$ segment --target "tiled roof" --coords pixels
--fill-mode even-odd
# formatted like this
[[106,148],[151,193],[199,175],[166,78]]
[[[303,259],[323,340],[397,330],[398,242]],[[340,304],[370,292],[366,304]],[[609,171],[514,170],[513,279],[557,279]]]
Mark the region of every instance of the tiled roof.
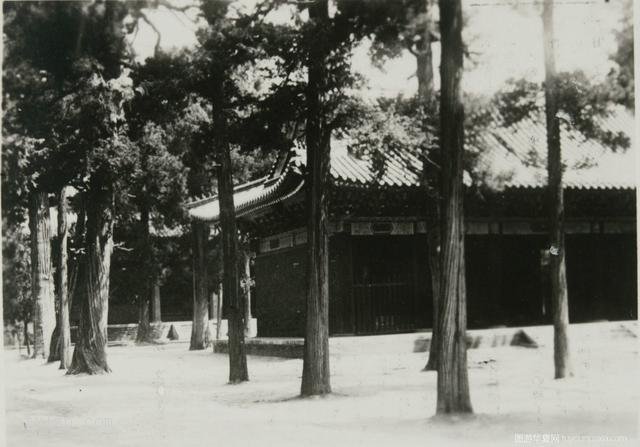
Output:
[[[585,140],[583,136],[577,132],[562,130],[561,135],[561,144],[564,163],[566,167],[563,179],[566,188],[581,189],[628,189],[635,188],[636,181],[634,139],[634,118],[632,112],[619,108],[611,117],[601,120],[600,125],[603,130],[615,133],[621,132],[630,138],[631,148],[613,151],[595,140]],[[491,186],[498,188],[531,188],[544,187],[546,183],[546,134],[543,116],[536,120],[526,120],[509,127],[502,127],[494,124],[484,139],[484,144],[489,150],[480,155],[476,169]],[[500,122],[496,117],[494,123]]]
[[[292,196],[302,188],[304,182],[301,175],[297,174],[293,163],[289,163],[282,172],[275,176],[270,175],[239,186],[234,188],[234,202],[237,217],[284,200]],[[215,222],[219,220],[220,214],[219,202],[216,195],[189,203],[187,206],[190,217],[198,220]]]
[[371,160],[358,158],[348,153],[345,146],[339,142],[333,143],[337,147],[332,151],[331,160],[331,176],[338,183],[366,186],[406,187],[417,186],[420,182],[420,173],[422,169],[422,161],[413,154],[396,152],[390,153],[384,153],[384,169],[382,173],[377,173]]
[[[483,140],[482,148],[469,148],[479,152],[474,177],[479,177],[491,187],[498,189],[507,188],[539,188],[546,184],[546,136],[544,120],[524,120],[515,126],[503,127],[496,124],[489,128]],[[566,166],[564,181],[567,188],[586,189],[635,189],[634,117],[630,111],[618,110],[612,117],[602,121],[603,128],[612,132],[623,132],[631,139],[631,147],[626,150],[612,151],[596,141],[586,140],[574,132],[562,132],[562,151]],[[344,142],[332,141],[331,176],[335,184],[368,187],[416,187],[420,185],[421,160],[411,153],[384,152],[384,172],[377,173],[371,160],[357,157],[349,153]],[[241,216],[289,198],[302,189],[303,181],[301,173],[306,163],[306,151],[298,147],[292,150],[286,159],[266,177],[235,187],[234,199],[237,215]],[[188,206],[189,214],[195,219],[216,222],[219,218],[219,207],[217,196],[191,202]]]

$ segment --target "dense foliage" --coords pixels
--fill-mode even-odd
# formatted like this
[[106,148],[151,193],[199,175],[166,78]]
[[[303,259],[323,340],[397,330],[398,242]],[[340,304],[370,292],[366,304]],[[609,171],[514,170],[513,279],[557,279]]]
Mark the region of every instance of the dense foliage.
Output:
[[635,97],[634,78],[634,55],[633,4],[632,0],[626,0],[624,4],[621,26],[619,30],[614,31],[617,47],[615,51],[610,58],[616,65],[613,67],[608,76],[608,85],[610,97],[615,101],[633,110]]
[[[556,80],[556,95],[561,127],[567,130],[576,131],[584,140],[593,139],[601,142],[613,150],[627,149],[630,144],[628,136],[621,132],[613,132],[603,125],[603,120],[611,116],[615,111],[615,106],[609,94],[610,84],[596,84],[592,81],[581,71],[558,73]],[[503,89],[497,93],[493,101],[494,106],[500,115],[501,120],[500,124],[507,127],[526,119],[542,121],[544,110],[544,90],[541,84],[522,79],[509,81]]]

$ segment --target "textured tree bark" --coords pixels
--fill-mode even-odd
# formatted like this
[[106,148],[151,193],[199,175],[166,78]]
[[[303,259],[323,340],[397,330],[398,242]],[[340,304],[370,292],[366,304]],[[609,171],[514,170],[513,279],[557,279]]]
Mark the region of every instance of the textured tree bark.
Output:
[[153,312],[152,321],[156,323],[161,321],[161,297],[160,282],[156,277],[153,287],[153,304],[152,308]]
[[[60,317],[61,297],[59,293],[55,293],[56,285],[59,292],[60,288],[60,278],[57,273],[58,269],[58,263],[56,266],[53,272],[54,280],[54,292],[55,324],[53,332],[52,330],[49,346],[50,346],[49,353],[47,360],[48,363],[52,363],[60,360],[60,351],[61,347],[60,342]],[[57,242],[54,249],[58,250],[58,255],[60,255],[60,238],[54,238]]]
[[441,63],[441,92],[440,109],[441,131],[441,145],[443,149],[444,223],[442,281],[439,350],[437,388],[437,414],[460,413],[472,413],[469,391],[467,366],[466,325],[466,297],[464,247],[463,184],[463,131],[464,113],[460,87],[463,63],[462,24],[462,13],[461,0],[440,0],[440,11],[442,44]]
[[[69,277],[68,295],[69,299],[69,313],[71,318],[74,302],[82,302],[83,298],[79,296],[84,293],[86,289],[84,285],[85,276],[84,272],[85,268],[85,255],[78,255],[73,265]],[[84,195],[80,194],[80,208],[77,217],[74,234],[71,242],[76,251],[83,250],[86,244],[85,238],[86,234],[86,211]]]
[[[430,270],[432,297],[432,333],[428,359],[427,363],[424,368],[425,371],[437,371],[439,354],[438,352],[439,342],[439,322],[441,299],[440,301],[441,285],[441,257],[440,253],[441,247],[440,228],[440,224],[428,225],[427,232],[428,265]],[[439,217],[439,203],[434,206],[427,207],[438,214],[437,220]]]
[[[48,362],[60,361],[60,369],[69,369],[71,363],[70,314],[76,290],[80,269],[83,263],[81,258],[74,263],[70,273],[68,267],[68,244],[69,234],[67,192],[66,186],[61,189],[58,204],[58,248],[59,252],[56,278],[58,286],[56,325],[52,334],[50,346],[55,347],[50,350]],[[85,217],[84,208],[80,208],[76,225],[76,248],[81,248],[83,244]]]
[[[423,370],[437,370],[438,350],[438,329],[441,264],[441,235],[442,231],[441,212],[441,183],[440,176],[441,152],[440,147],[424,154],[423,176],[426,189],[427,211],[427,246],[429,273],[431,281],[433,314],[432,325],[432,335],[427,363]],[[432,40],[431,22],[430,17],[432,5],[430,0],[424,0],[425,26],[421,42],[416,53],[418,88],[418,94],[426,119],[436,110],[433,82],[433,59],[431,46]],[[426,161],[428,156],[430,162]]]
[[139,297],[138,308],[138,325],[136,337],[136,344],[144,344],[153,342],[152,337],[150,321],[150,314],[149,310],[150,304],[146,294]]
[[207,338],[208,314],[208,297],[207,282],[206,255],[206,247],[208,238],[209,230],[208,224],[201,222],[192,222],[191,226],[193,239],[192,243],[194,284],[192,332],[191,331],[190,350],[200,350],[204,349],[208,346],[209,342]]
[[223,284],[219,284],[219,291],[217,299],[216,308],[215,318],[216,324],[216,340],[220,340],[221,336],[222,315],[224,302],[223,297]]
[[[67,191],[65,186],[60,194],[58,205],[58,227],[59,243],[58,248],[60,252],[58,259],[58,273],[57,277],[59,293],[58,302],[59,306],[55,328],[53,332],[51,346],[57,346],[56,350],[51,349],[48,362],[60,361],[60,369],[69,369],[72,357],[70,331],[70,315],[77,288],[78,278],[82,276],[83,256],[74,262],[70,273],[68,267],[68,242],[69,236]],[[73,242],[76,249],[82,248],[84,241],[85,212],[82,206],[78,214],[76,225],[76,234]],[[64,222],[60,222],[63,215]],[[61,198],[64,193],[64,200]]]
[[144,273],[141,293],[138,297],[138,325],[136,339],[137,344],[153,343],[153,335],[150,323],[150,307],[153,290],[155,284],[154,265],[153,267],[150,231],[150,221],[149,208],[145,203],[140,208],[140,245],[141,251],[140,256]]
[[547,137],[548,158],[547,162],[548,182],[548,194],[550,217],[550,273],[551,297],[554,331],[554,366],[556,379],[572,375],[569,351],[568,332],[569,321],[568,306],[568,296],[566,274],[564,222],[563,172],[561,151],[560,128],[557,116],[558,109],[556,93],[556,76],[554,46],[553,0],[545,0],[543,7],[543,23],[545,67],[545,110]]
[[31,194],[29,206],[29,219],[31,254],[31,287],[34,304],[33,324],[34,330],[33,357],[40,357],[47,359],[49,354],[51,338],[55,325],[55,302],[50,251],[50,231],[49,224],[50,216],[47,192],[36,191]]
[[[329,331],[328,263],[328,246],[327,217],[328,201],[327,186],[329,175],[330,151],[330,130],[326,128],[326,122],[322,112],[321,95],[326,79],[325,60],[326,56],[325,41],[326,37],[321,35],[311,52],[309,59],[306,95],[307,110],[306,133],[307,159],[306,184],[307,220],[307,286],[306,323],[301,390],[301,396],[323,395],[331,392],[328,337]],[[328,3],[323,0],[309,6],[309,18],[317,23],[322,23],[328,20]]]
[[27,352],[27,356],[30,357],[31,356],[31,352],[29,339],[28,328],[28,320],[24,320],[23,331],[24,342],[25,342]]
[[81,297],[81,316],[78,329],[78,337],[68,374],[98,374],[107,373],[111,371],[108,365],[106,349],[107,343],[107,332],[110,264],[113,247],[114,201],[114,194],[110,186],[91,184],[86,200],[86,226],[84,284],[85,292]]
[[243,282],[242,287],[244,307],[245,336],[248,336],[250,331],[250,322],[252,317],[251,312],[251,281],[252,283],[250,268],[250,264],[251,260],[249,252],[245,250],[243,253],[243,266],[242,264],[243,272]]
[[[50,346],[49,353],[47,360],[47,363],[55,362],[60,360],[60,341],[59,318],[59,314],[57,311],[55,314],[56,323],[52,332],[49,345]],[[60,304],[59,297],[54,295],[55,302],[55,307],[59,308]]]
[[67,249],[68,241],[67,202],[67,187],[63,186],[60,191],[58,207],[58,222],[59,252],[58,261],[59,291],[59,297],[60,305],[58,317],[59,317],[59,347],[60,369],[68,369],[71,363],[70,338],[70,321],[69,316],[70,308],[67,278],[68,272],[68,262]]
[[222,241],[223,269],[223,281],[228,322],[229,346],[229,383],[239,383],[249,380],[246,357],[244,311],[245,307],[244,296],[239,289],[240,285],[238,267],[238,237],[233,192],[232,169],[229,144],[227,138],[227,124],[222,106],[223,90],[222,80],[220,78],[217,91],[218,101],[214,101],[214,110],[215,142],[219,157],[218,176],[218,184],[220,208],[220,225]]
[[434,93],[433,81],[434,77],[433,70],[433,57],[431,48],[432,38],[431,20],[432,0],[423,0],[423,11],[425,18],[425,26],[422,35],[422,39],[418,45],[416,54],[418,87],[418,94],[421,99],[425,99],[432,100]]

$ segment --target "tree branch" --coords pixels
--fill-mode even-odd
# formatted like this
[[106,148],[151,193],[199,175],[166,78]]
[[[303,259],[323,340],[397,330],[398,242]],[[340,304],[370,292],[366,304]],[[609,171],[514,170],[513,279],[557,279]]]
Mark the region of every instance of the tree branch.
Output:
[[152,28],[156,35],[156,42],[154,48],[154,57],[158,52],[160,48],[161,38],[161,34],[159,30],[142,10],[140,10],[139,13],[140,18],[144,21]]
[[299,0],[301,1],[291,0],[286,0],[282,2],[284,3],[282,4],[294,5],[298,6],[305,7],[311,6],[317,3],[317,1],[309,0],[311,1],[305,1]]
[[198,9],[199,7],[197,3],[193,3],[181,6],[174,5],[171,1],[167,0],[155,0],[155,6],[162,6],[170,10],[180,12],[186,12],[192,9]]

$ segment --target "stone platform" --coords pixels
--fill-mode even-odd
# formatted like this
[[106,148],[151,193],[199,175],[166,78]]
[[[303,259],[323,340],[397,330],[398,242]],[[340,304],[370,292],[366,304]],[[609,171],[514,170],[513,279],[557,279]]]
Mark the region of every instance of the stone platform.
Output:
[[[348,356],[364,354],[383,355],[404,352],[428,352],[431,342],[431,332],[427,330],[402,334],[355,336],[336,336],[329,338],[331,356]],[[542,346],[551,346],[553,342],[553,328],[550,324],[545,326],[507,327],[473,330],[467,331],[468,349],[480,349],[513,346],[525,348],[536,348]],[[592,344],[612,337],[638,337],[638,321],[618,321],[616,322],[602,322],[571,324],[569,330],[569,338],[588,339]],[[245,340],[246,350],[248,355],[270,356],[288,358],[302,358],[304,342],[303,338],[284,338],[258,337]],[[214,353],[228,353],[227,339],[214,342]]]
[[[303,338],[254,338],[245,340],[245,347],[247,355],[269,356],[287,358],[302,358],[304,342]],[[213,347],[214,353],[228,353],[228,340],[218,340],[213,343]]]

